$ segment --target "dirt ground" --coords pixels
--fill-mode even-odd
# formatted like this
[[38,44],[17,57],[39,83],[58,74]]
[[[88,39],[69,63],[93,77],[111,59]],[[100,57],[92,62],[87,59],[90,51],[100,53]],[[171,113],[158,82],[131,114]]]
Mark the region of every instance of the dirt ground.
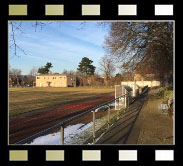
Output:
[[173,144],[174,136],[173,130],[174,126],[174,122],[173,119],[175,118],[171,118],[168,114],[160,114],[160,112],[158,110],[158,104],[164,103],[163,102],[163,100],[158,96],[157,95],[158,89],[154,89],[150,91],[148,97],[147,96],[147,101],[143,108],[142,107],[141,116],[139,116],[139,121],[142,121],[141,128],[137,144],[168,144],[172,145]]
[[90,109],[113,99],[114,99],[114,93],[109,93],[104,95],[96,97],[91,98],[87,100],[72,103],[54,107],[52,108],[40,110],[38,111],[34,111],[26,113],[16,116],[10,118],[9,121],[9,144],[13,144],[21,140],[41,131],[61,122],[89,109]]

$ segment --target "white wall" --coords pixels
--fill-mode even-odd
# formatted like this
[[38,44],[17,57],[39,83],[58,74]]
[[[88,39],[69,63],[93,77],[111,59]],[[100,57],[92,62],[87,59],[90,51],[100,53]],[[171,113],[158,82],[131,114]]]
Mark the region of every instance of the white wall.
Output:
[[[149,87],[153,87],[160,86],[160,81],[136,81],[136,84],[141,87],[148,86]],[[132,81],[128,81],[126,82],[121,82],[121,85],[127,85],[131,87],[132,88],[133,88],[134,82]],[[136,90],[138,88],[136,85]]]

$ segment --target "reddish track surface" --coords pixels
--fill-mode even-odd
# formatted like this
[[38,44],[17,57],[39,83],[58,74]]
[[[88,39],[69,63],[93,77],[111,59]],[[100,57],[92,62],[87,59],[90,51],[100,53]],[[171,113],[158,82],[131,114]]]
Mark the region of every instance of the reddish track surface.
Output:
[[9,123],[9,144],[13,144],[23,139],[41,131],[52,126],[61,122],[73,116],[92,108],[97,106],[107,101],[114,99],[114,93],[110,93],[102,96],[91,98],[87,100],[81,101],[52,108],[39,111],[34,111],[10,118]]

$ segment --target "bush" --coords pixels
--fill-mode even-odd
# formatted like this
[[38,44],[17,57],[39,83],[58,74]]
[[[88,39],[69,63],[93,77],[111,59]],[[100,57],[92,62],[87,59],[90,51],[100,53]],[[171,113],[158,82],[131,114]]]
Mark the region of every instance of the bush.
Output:
[[165,88],[160,88],[159,90],[159,94],[162,98],[164,95]]
[[173,90],[166,90],[164,93],[164,98],[167,99],[172,98],[173,100]]
[[160,95],[163,99],[166,104],[168,100],[170,98],[174,99],[173,98],[173,87],[169,86],[162,88],[160,88],[159,93]]

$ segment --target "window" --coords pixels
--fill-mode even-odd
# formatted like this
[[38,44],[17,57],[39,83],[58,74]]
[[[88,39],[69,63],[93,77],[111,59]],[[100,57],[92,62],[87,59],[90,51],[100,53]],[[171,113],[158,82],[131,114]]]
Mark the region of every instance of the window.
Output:
[[40,79],[40,77],[37,77],[37,79]]
[[59,80],[63,79],[61,78],[63,77],[59,77]]
[[53,77],[53,79],[56,79],[56,77]]

